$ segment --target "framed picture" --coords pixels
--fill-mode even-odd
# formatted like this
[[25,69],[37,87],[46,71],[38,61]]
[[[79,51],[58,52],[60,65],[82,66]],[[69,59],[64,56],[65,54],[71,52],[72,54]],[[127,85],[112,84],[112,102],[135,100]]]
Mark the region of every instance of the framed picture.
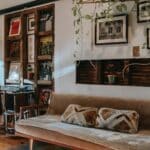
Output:
[[148,0],[146,1],[145,1],[138,3],[137,8],[137,21],[138,23],[143,22],[145,22],[150,21],[150,1]]
[[9,44],[9,56],[11,57],[18,58],[20,55],[20,41],[11,41]]
[[21,27],[21,19],[22,18],[19,17],[11,19],[10,24],[9,36],[15,36],[20,35]]
[[147,48],[150,49],[150,28],[148,28],[147,31]]
[[44,104],[48,104],[49,102],[49,101],[51,94],[52,90],[47,88],[42,89],[40,91],[40,96],[39,94],[40,99],[40,103]]
[[128,17],[125,13],[125,15],[114,15],[112,19],[106,18],[96,18],[95,24],[95,43],[96,45],[109,44],[113,44],[128,43]]
[[21,71],[21,64],[20,63],[12,62],[11,61],[9,69],[9,73],[8,80],[11,81],[19,81],[20,79],[20,77],[21,73],[20,75]]
[[34,59],[35,55],[34,56],[35,46],[35,35],[33,34],[29,35],[28,36],[28,62],[30,63],[34,63]]
[[34,14],[30,14],[27,18],[27,33],[29,34],[33,34],[34,33],[35,25],[35,19]]

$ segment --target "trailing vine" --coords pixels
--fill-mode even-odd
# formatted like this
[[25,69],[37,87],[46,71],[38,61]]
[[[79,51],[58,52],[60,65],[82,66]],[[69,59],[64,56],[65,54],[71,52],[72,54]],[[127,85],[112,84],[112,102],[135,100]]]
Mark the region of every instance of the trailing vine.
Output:
[[[82,0],[72,0],[73,2],[72,12],[74,17],[74,26],[75,32],[76,48],[74,53],[74,57],[77,58],[77,53],[78,55],[79,50],[82,50],[82,43],[83,25],[83,19],[90,20],[88,21],[94,22],[95,18],[104,17],[111,19],[114,15],[113,12],[114,7],[120,14],[123,13],[127,13],[127,4],[124,2],[128,1],[132,1],[136,4],[140,1],[138,0],[95,0],[97,1],[93,4],[95,5],[94,8],[93,13],[89,14],[84,14],[83,16],[82,11],[83,7]],[[101,12],[97,11],[98,9],[99,7],[100,9],[101,4],[105,4],[103,3],[107,4],[107,7],[102,10]],[[135,9],[135,5],[134,5],[131,11],[134,11]]]

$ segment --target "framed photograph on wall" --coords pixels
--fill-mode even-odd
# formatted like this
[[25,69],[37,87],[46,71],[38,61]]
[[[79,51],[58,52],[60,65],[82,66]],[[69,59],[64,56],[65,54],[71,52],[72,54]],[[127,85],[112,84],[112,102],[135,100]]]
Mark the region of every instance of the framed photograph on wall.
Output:
[[137,8],[137,21],[138,23],[143,22],[145,22],[150,21],[150,1],[148,0],[146,1],[145,1],[138,3]]
[[125,14],[121,15],[117,15],[113,16],[114,17],[110,19],[108,18],[96,18],[95,25],[95,44],[98,45],[111,44],[115,44],[128,43],[128,16]]
[[29,34],[33,34],[34,33],[35,25],[35,18],[34,14],[30,14],[27,18],[27,33]]
[[148,28],[147,31],[147,48],[150,49],[150,28]]
[[10,23],[9,36],[15,36],[20,35],[21,27],[21,18],[20,17],[16,17],[16,18],[11,19]]

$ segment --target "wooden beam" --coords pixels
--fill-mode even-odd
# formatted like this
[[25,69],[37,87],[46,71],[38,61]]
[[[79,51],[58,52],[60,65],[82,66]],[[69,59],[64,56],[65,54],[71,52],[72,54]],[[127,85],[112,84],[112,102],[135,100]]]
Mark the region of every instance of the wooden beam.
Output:
[[21,10],[25,8],[29,8],[35,6],[44,4],[57,1],[59,0],[35,0],[27,3],[25,3],[11,7],[3,9],[0,10],[0,15],[8,13],[15,11]]

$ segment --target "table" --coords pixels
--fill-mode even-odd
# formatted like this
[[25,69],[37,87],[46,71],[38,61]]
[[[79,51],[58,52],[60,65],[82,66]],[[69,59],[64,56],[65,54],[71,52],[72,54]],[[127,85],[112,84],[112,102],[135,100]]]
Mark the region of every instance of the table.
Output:
[[[16,111],[17,106],[16,99],[17,95],[29,95],[28,102],[28,104],[30,104],[32,100],[32,94],[36,93],[35,92],[34,90],[26,91],[14,91],[2,90],[0,91],[1,97],[2,108],[2,112],[4,115],[4,124],[5,130],[7,133],[9,129],[8,124],[8,117],[12,116],[13,118],[13,124],[15,124],[15,122],[17,119],[17,109]],[[13,110],[7,110],[6,107],[5,103],[6,101],[6,95],[12,95],[13,97]],[[9,128],[12,130],[14,130],[14,127]]]

